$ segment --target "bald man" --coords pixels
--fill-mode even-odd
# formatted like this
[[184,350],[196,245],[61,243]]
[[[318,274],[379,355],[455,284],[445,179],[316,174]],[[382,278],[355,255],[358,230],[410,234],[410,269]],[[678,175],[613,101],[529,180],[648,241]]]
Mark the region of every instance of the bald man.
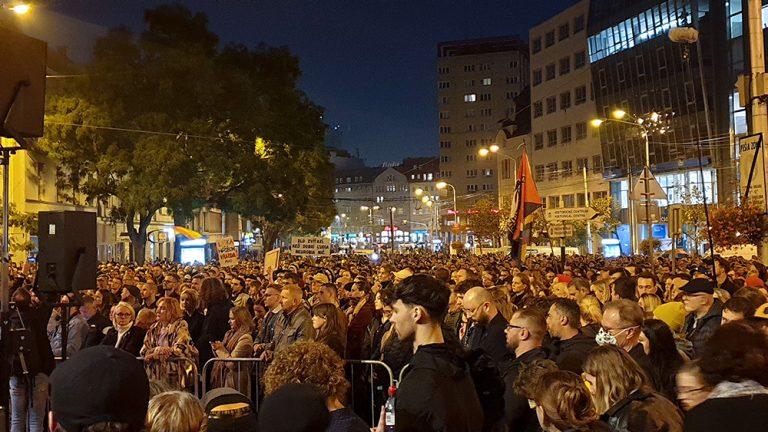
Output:
[[469,289],[463,297],[462,308],[466,317],[476,325],[468,342],[468,350],[480,349],[489,355],[500,369],[511,357],[506,345],[506,339],[505,330],[507,323],[505,319],[498,310],[489,291],[482,287],[478,286]]

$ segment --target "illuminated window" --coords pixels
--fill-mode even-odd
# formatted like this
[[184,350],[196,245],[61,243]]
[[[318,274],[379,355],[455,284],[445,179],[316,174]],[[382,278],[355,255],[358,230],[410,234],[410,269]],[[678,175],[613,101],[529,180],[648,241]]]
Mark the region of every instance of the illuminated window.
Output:
[[475,102],[476,100],[476,94],[465,94],[464,97],[464,101],[467,102]]

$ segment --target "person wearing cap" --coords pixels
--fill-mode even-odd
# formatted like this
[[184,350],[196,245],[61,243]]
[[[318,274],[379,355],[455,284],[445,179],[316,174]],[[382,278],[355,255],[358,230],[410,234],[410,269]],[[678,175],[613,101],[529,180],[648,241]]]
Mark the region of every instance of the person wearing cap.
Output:
[[393,274],[394,278],[393,283],[396,284],[400,283],[402,281],[406,278],[413,275],[414,271],[409,267],[407,267]]
[[682,330],[686,337],[693,345],[694,357],[699,357],[711,335],[721,326],[723,306],[721,302],[714,298],[715,285],[711,280],[702,278],[695,278],[683,286],[683,303],[687,313],[685,323]]
[[108,430],[126,432],[139,432],[143,430],[149,402],[149,381],[141,362],[127,352],[108,345],[101,345],[82,350],[56,368],[51,375],[51,412],[49,430],[56,432],[78,432],[86,430]]

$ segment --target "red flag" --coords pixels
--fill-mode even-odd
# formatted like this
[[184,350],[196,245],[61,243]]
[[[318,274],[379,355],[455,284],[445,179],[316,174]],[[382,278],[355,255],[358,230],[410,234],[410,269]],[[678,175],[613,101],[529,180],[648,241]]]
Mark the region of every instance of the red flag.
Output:
[[514,213],[514,221],[512,237],[513,240],[519,240],[524,228],[525,219],[537,209],[542,206],[542,202],[537,190],[531,171],[527,154],[524,149],[521,158],[520,167],[517,173],[517,180],[515,197],[517,206],[513,208]]

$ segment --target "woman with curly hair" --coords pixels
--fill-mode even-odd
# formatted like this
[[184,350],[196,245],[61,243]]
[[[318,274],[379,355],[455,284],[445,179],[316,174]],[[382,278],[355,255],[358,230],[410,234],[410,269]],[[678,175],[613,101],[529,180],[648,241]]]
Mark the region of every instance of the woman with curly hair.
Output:
[[264,390],[266,397],[287,384],[296,383],[313,385],[325,399],[327,407],[331,415],[331,423],[326,432],[370,432],[368,425],[343,403],[344,397],[350,386],[345,377],[343,360],[325,344],[312,341],[301,341],[287,346],[276,352],[275,356],[264,377]]

